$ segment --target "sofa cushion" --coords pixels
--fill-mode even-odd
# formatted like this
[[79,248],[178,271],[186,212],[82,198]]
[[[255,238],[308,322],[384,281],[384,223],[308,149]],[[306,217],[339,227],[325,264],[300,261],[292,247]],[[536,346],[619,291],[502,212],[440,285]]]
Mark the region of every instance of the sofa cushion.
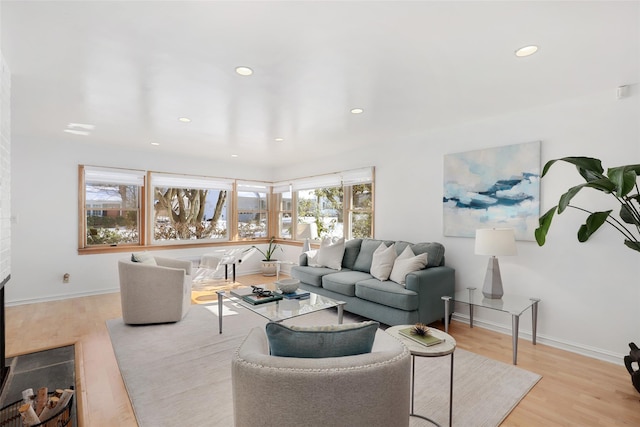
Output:
[[397,257],[394,244],[388,247],[382,242],[373,254],[370,273],[373,277],[381,281],[388,280],[392,270],[394,262]]
[[342,267],[352,270],[355,262],[360,250],[362,239],[358,238],[357,239],[353,239],[345,242],[345,250],[342,262]]
[[322,287],[337,293],[348,296],[355,296],[355,283],[362,280],[370,279],[373,277],[368,273],[353,271],[342,271],[335,273],[326,275],[322,277]]
[[321,266],[331,268],[335,270],[340,270],[342,267],[342,261],[345,249],[345,238],[339,238],[336,242],[332,242],[330,238],[325,238],[322,242],[317,256],[318,264]]
[[267,323],[266,329],[271,355],[285,357],[312,358],[340,357],[367,353],[371,352],[376,333],[380,323],[373,321],[338,325],[304,327],[300,326],[288,326],[273,322]]
[[355,288],[357,297],[362,299],[403,310],[410,311],[417,310],[419,303],[419,297],[417,293],[407,289],[403,286],[391,281],[386,281],[382,282],[376,279],[370,279],[357,282]]
[[423,253],[427,253],[429,266],[433,267],[438,266],[444,265],[444,258],[445,248],[441,243],[433,242],[427,243],[420,243],[412,244],[411,247],[412,250],[415,255],[419,255]]
[[324,267],[296,266],[292,266],[291,272],[291,276],[296,279],[298,279],[303,283],[318,287],[322,287],[322,277],[328,274],[336,273],[336,270]]
[[407,246],[403,252],[396,258],[389,279],[399,284],[404,284],[406,275],[414,271],[417,271],[423,269],[427,266],[428,258],[428,253],[423,253],[415,256],[410,246]]
[[[375,239],[363,239],[361,244],[360,251],[354,263],[353,270],[355,270],[369,273],[371,268],[372,262],[373,254],[383,241]],[[394,241],[388,241],[390,242],[386,242],[388,247]]]

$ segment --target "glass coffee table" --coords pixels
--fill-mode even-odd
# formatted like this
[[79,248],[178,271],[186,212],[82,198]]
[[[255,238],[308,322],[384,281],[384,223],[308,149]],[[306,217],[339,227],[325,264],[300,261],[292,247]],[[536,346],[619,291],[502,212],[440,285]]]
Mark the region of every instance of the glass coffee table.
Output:
[[519,321],[520,315],[530,308],[532,312],[532,343],[536,346],[538,304],[541,300],[537,298],[530,298],[522,296],[505,294],[501,299],[493,299],[485,298],[481,291],[469,286],[466,291],[460,291],[455,293],[453,297],[449,296],[442,296],[445,304],[445,332],[448,332],[449,321],[449,317],[452,313],[450,309],[450,305],[451,301],[468,304],[469,306],[470,327],[473,328],[473,315],[474,307],[482,307],[508,313],[512,315],[512,333],[513,355],[513,365],[517,364],[518,337],[519,329]]
[[[235,295],[230,291],[221,290],[216,292],[218,300],[219,333],[222,334],[223,310],[223,301],[225,298],[273,322],[281,322],[285,320],[331,308],[337,307],[338,323],[342,325],[345,302],[336,300],[310,292],[308,297],[301,299],[290,299],[284,298],[280,300],[254,305],[245,301],[240,297]],[[259,285],[269,290],[269,285]]]

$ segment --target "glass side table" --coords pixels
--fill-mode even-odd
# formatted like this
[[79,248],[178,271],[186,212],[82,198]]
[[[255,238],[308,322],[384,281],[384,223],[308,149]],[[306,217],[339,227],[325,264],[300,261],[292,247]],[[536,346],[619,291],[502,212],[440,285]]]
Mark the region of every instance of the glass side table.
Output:
[[465,291],[460,291],[455,293],[453,297],[447,296],[442,297],[445,304],[445,332],[448,332],[450,309],[451,301],[468,304],[469,305],[470,327],[473,328],[473,317],[474,307],[482,307],[508,313],[512,315],[512,334],[513,356],[513,365],[517,364],[518,337],[519,327],[519,319],[521,314],[531,307],[532,315],[532,343],[536,346],[538,304],[541,299],[506,294],[500,299],[493,299],[485,298],[480,290],[476,292],[476,288],[470,287]]

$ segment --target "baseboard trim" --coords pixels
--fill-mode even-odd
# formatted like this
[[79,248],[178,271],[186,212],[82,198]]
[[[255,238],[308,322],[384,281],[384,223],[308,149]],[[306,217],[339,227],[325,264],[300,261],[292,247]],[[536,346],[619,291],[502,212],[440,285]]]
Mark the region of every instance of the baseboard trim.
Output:
[[62,300],[98,295],[101,295],[111,293],[115,293],[119,292],[119,288],[115,288],[111,289],[108,289],[85,292],[64,294],[38,298],[15,300],[11,301],[7,301],[5,305],[8,307],[29,304]]
[[[611,363],[622,366],[624,366],[623,360],[624,354],[619,354],[605,350],[547,336],[537,332],[537,342],[552,347]],[[474,328],[478,327],[490,330],[511,336],[512,330],[510,325],[501,324],[484,320],[474,315]],[[519,338],[532,341],[532,331],[519,328]],[[469,324],[469,316],[466,314],[454,313],[452,319]]]
[[[119,292],[119,287],[114,287],[116,288],[105,289],[86,292],[71,293],[35,298],[20,299],[5,302],[6,307],[16,306],[28,304],[47,302],[76,298],[106,294]],[[258,274],[262,273],[260,269],[255,269],[251,270],[245,270],[240,274],[236,274],[237,277],[241,277],[247,275]],[[283,268],[280,273],[289,276],[290,274],[290,268],[288,272]]]

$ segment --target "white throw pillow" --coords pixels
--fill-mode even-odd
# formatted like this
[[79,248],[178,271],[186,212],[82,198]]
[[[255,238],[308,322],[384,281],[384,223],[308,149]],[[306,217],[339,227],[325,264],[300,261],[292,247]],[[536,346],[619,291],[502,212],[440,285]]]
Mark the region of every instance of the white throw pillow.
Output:
[[130,261],[151,265],[157,265],[157,264],[153,255],[151,255],[148,251],[133,253]]
[[382,242],[379,247],[374,251],[372,259],[370,274],[377,279],[383,281],[388,280],[396,259],[397,257],[395,250],[395,243],[388,247]]
[[318,250],[311,250],[304,253],[307,255],[307,265],[313,267],[322,267],[322,266],[318,261]]
[[335,243],[331,243],[331,238],[325,238],[322,242],[319,250],[318,251],[318,263],[331,269],[340,270],[345,249],[345,239],[343,238],[338,239]]
[[416,256],[408,245],[405,250],[395,260],[389,279],[399,284],[405,284],[406,275],[414,271],[421,270],[427,266],[428,258],[427,260],[428,254],[424,253]]

